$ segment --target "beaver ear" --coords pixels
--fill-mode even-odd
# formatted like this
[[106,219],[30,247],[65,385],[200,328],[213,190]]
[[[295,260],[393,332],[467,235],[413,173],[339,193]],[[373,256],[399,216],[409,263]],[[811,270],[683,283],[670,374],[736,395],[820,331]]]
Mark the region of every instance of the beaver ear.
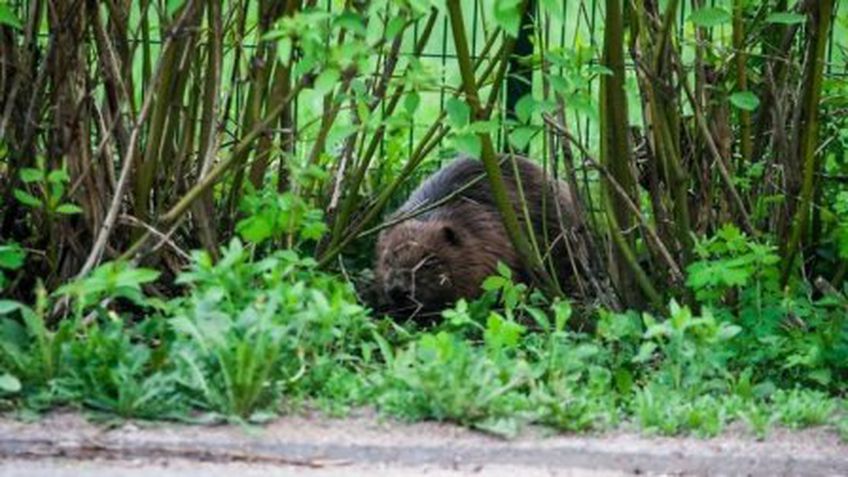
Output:
[[443,226],[442,231],[444,237],[447,242],[451,245],[455,246],[459,246],[463,243],[457,231],[453,227],[449,226]]

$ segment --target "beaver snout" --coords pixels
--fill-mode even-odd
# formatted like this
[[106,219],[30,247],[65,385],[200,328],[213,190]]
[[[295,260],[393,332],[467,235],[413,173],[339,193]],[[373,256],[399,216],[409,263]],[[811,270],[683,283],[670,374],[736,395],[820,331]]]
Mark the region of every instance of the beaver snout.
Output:
[[398,305],[406,304],[410,303],[412,297],[411,288],[409,285],[411,277],[401,271],[393,270],[388,276],[384,286],[384,291],[389,300]]
[[387,292],[388,297],[395,303],[398,304],[404,303],[409,301],[410,295],[407,289],[403,287],[398,285],[394,285],[389,288]]

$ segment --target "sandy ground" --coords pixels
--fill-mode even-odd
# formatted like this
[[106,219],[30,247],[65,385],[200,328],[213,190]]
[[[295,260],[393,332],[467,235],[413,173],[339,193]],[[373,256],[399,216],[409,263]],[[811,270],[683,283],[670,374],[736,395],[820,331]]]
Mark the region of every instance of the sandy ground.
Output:
[[166,423],[128,422],[115,427],[93,424],[77,413],[57,412],[33,424],[0,418],[0,476],[38,476],[107,475],[167,477],[181,475],[196,475],[249,477],[255,475],[357,476],[362,475],[437,476],[480,475],[505,476],[534,476],[701,475],[848,475],[848,449],[831,430],[817,429],[795,432],[776,430],[762,443],[734,429],[715,439],[647,437],[625,431],[593,436],[548,435],[537,429],[530,429],[514,440],[504,440],[448,424],[436,423],[407,424],[381,419],[366,411],[343,420],[316,416],[294,416],[281,418],[261,427],[221,426],[190,426]]

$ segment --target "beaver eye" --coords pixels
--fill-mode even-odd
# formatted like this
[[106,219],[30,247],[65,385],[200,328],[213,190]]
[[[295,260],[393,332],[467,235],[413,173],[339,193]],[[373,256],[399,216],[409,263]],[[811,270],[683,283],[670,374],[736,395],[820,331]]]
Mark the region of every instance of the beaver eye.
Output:
[[434,258],[432,255],[426,255],[417,262],[411,269],[413,273],[425,267],[427,268],[431,268],[433,264]]

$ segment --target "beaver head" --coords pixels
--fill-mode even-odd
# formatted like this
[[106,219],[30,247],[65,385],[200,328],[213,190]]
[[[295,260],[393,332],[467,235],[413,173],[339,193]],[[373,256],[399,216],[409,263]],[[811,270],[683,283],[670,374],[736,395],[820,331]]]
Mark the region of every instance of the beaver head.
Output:
[[399,312],[413,312],[438,308],[452,303],[459,298],[456,278],[452,271],[452,266],[464,252],[464,242],[460,229],[447,222],[439,221],[421,221],[412,219],[402,222],[381,234],[377,246],[377,256],[376,277],[382,293],[394,309]]

